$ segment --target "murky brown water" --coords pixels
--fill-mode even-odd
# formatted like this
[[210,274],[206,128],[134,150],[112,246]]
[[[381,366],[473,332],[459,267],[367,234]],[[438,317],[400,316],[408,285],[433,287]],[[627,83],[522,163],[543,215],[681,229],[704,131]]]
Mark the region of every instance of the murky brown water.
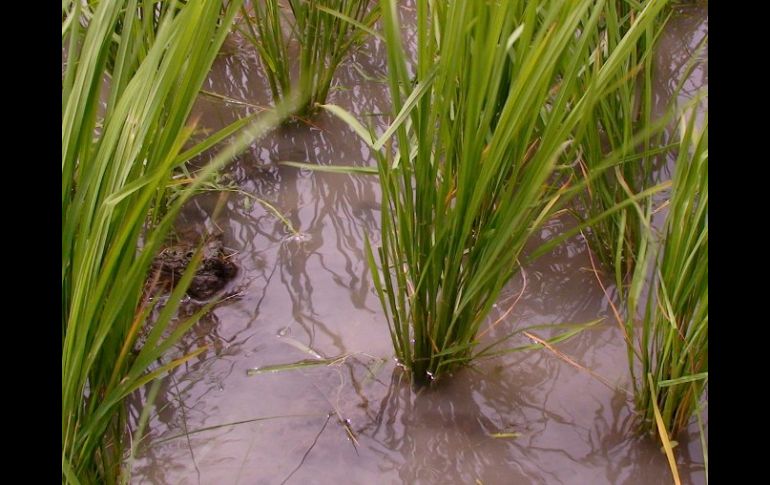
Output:
[[[322,113],[312,124],[283,127],[236,161],[226,174],[240,189],[273,204],[302,234],[295,237],[272,213],[242,194],[230,193],[225,211],[214,221],[210,217],[219,195],[212,193],[197,198],[180,219],[180,229],[195,231],[220,227],[242,270],[228,288],[235,295],[215,309],[184,341],[179,350],[191,350],[205,343],[210,348],[165,379],[150,424],[149,446],[143,447],[134,465],[134,483],[177,484],[343,484],[438,483],[671,484],[666,458],[653,440],[634,437],[626,352],[621,334],[592,271],[584,243],[574,239],[526,270],[507,288],[493,321],[523,292],[512,312],[486,336],[491,340],[522,326],[538,323],[585,322],[604,316],[607,320],[557,348],[600,378],[578,369],[547,350],[516,353],[478,363],[429,390],[414,391],[395,364],[387,326],[373,291],[363,252],[364,233],[377,243],[379,222],[378,185],[375,177],[312,173],[275,164],[287,159],[320,164],[373,165],[368,149],[342,122]],[[384,126],[378,114],[388,111],[387,87],[381,81],[386,66],[382,46],[373,41],[341,67],[330,101]],[[265,106],[270,95],[249,52],[232,41],[217,62],[206,90]],[[675,18],[664,37],[658,64],[660,79],[677,75],[687,54],[708,31],[705,8],[691,8]],[[683,483],[705,483],[698,432],[693,426],[676,449]],[[204,97],[197,106],[205,126],[218,127],[254,109]],[[248,368],[310,359],[306,346],[325,358],[350,354],[337,365],[247,376]],[[703,62],[688,82],[686,96],[707,83],[707,65]],[[672,82],[665,81],[657,92],[664,97]],[[239,424],[197,431],[235,421]]]

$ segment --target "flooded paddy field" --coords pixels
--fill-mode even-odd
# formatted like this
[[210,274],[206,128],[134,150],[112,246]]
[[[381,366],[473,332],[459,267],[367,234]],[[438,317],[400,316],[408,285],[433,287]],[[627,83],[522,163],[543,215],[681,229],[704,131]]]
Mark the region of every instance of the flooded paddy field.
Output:
[[[204,345],[208,348],[164,378],[148,426],[148,433],[133,465],[133,483],[180,484],[497,484],[520,483],[569,484],[669,484],[672,478],[659,442],[634,434],[633,403],[625,342],[597,277],[584,239],[577,236],[525,268],[505,287],[481,342],[491,342],[519,328],[536,324],[601,321],[568,341],[546,349],[517,352],[477,362],[428,388],[414,388],[396,361],[385,318],[373,288],[364,251],[364,236],[377,244],[380,224],[380,191],[377,176],[314,172],[280,164],[284,161],[367,167],[376,166],[369,147],[339,119],[323,112],[311,120],[298,120],[284,125],[253,145],[224,171],[218,182],[232,189],[199,194],[184,210],[175,229],[182,239],[218,232],[240,271],[225,287],[225,297],[178,345],[180,354]],[[232,37],[225,45],[205,85],[195,109],[200,125],[214,129],[269,105],[270,93],[252,52]],[[330,99],[363,119],[371,119],[380,132],[388,126],[389,98],[385,80],[386,56],[382,42],[372,40],[339,66]],[[709,30],[706,7],[682,7],[671,20],[656,52],[656,95],[668,100],[693,51]],[[682,483],[706,483],[698,427],[692,426],[675,447]],[[705,58],[694,70],[680,95],[687,97],[709,84]],[[512,340],[512,346],[529,344],[549,335],[535,331]],[[542,231],[542,239],[560,230],[567,221],[558,219]],[[137,418],[144,392],[129,406]],[[294,370],[269,371],[280,364],[297,364]],[[196,304],[190,300],[184,308],[192,312]]]

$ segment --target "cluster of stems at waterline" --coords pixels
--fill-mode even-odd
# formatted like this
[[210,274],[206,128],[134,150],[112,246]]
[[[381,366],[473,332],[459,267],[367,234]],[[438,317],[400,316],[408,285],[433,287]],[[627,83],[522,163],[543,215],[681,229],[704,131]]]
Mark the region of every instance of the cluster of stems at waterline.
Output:
[[[478,334],[503,286],[517,270],[524,245],[541,226],[585,187],[586,180],[574,180],[571,176],[583,134],[589,129],[595,104],[617,88],[617,80],[638,48],[637,44],[667,2],[659,0],[648,1],[601,64],[594,62],[606,3],[586,0],[576,2],[540,1],[417,3],[417,60],[411,68],[406,65],[410,55],[403,47],[395,0],[380,1],[388,57],[390,90],[396,116],[390,128],[372,145],[377,152],[382,194],[382,236],[380,248],[366,247],[377,291],[388,320],[396,355],[417,382],[426,382],[491,350],[479,347]],[[617,161],[617,152],[602,158],[591,178]]]
[[[632,377],[636,371],[635,361],[641,364],[640,374],[634,378],[635,399],[642,430],[656,434],[666,433],[672,438],[688,426],[694,413],[698,411],[708,376],[708,121],[707,116],[698,127],[695,115],[691,112],[688,120],[683,119],[680,130],[681,138],[663,235],[658,237],[649,229],[637,255],[639,262],[628,291],[625,329]],[[652,219],[649,207],[646,212],[648,222]],[[664,426],[657,425],[656,413]],[[637,325],[639,314],[642,325]]]

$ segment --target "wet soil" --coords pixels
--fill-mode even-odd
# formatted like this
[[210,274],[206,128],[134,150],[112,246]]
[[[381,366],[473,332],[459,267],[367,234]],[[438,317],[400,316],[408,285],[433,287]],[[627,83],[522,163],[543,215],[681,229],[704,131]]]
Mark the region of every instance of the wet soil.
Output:
[[[202,249],[202,258],[186,291],[188,295],[198,300],[208,300],[223,289],[238,274],[238,268],[232,260],[233,253],[229,252],[223,247],[221,233],[208,238]],[[193,261],[197,246],[190,243],[181,243],[163,248],[152,262],[151,283],[161,290],[169,291],[176,286]]]

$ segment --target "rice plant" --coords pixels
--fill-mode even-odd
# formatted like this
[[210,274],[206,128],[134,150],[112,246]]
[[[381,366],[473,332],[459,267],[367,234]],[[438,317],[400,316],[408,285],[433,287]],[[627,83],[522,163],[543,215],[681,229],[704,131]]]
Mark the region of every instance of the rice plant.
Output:
[[[627,160],[589,183],[581,199],[585,218],[601,213],[631,195],[640,191],[652,184],[650,175],[654,158],[648,153],[660,144],[648,139],[638,146],[630,146],[629,141],[640,129],[651,125],[653,113],[652,78],[653,44],[665,23],[662,13],[646,30],[625,62],[625,68],[616,73],[617,90],[599,100],[592,112],[580,147],[582,156],[577,171],[580,175],[591,173],[609,153],[626,148],[630,153],[624,153]],[[592,224],[587,234],[589,243],[605,267],[614,269],[617,289],[623,290],[623,278],[632,271],[635,252],[638,247],[643,227],[639,214],[632,206],[617,212],[612,216]],[[598,68],[622,39],[643,5],[613,0],[606,3],[603,18],[604,27],[596,32],[594,43],[597,47],[592,68]]]
[[[599,100],[590,115],[580,147],[581,159],[576,170],[579,178],[592,173],[608,153],[624,150],[622,163],[589,182],[580,199],[581,205],[579,218],[586,219],[605,211],[619,202],[650,187],[655,183],[656,165],[674,145],[666,145],[665,125],[660,125],[637,144],[628,143],[634,135],[652,126],[657,111],[672,112],[676,109],[677,94],[694,67],[697,56],[691,60],[671,98],[663,102],[665,108],[655,105],[662,103],[653,96],[653,55],[656,42],[671,14],[671,8],[662,11],[639,39],[637,47],[627,59],[626,68],[618,72],[616,82],[618,87],[612,94]],[[611,217],[593,223],[586,235],[590,245],[605,267],[613,270],[616,289],[622,296],[626,289],[625,278],[633,272],[636,254],[646,229],[645,214],[634,205],[614,213]],[[614,47],[619,43],[644,5],[617,0],[607,2],[603,16],[603,25],[594,42],[598,48],[592,61],[594,70],[605,61]]]
[[[639,264],[634,273],[628,297],[626,329],[629,357],[635,357],[640,365],[638,377],[632,362],[631,371],[633,376],[636,406],[640,414],[642,430],[671,439],[688,426],[693,414],[698,408],[708,378],[708,120],[706,116],[701,128],[696,126],[696,118],[691,112],[689,119],[681,124],[679,150],[663,235],[659,239],[649,232],[638,254]],[[641,316],[641,326],[637,328],[637,316]],[[656,414],[659,414],[661,424],[657,424]]]
[[380,268],[367,241],[367,250],[374,283],[389,324],[397,358],[412,374],[415,382],[427,383],[489,350],[475,351],[481,327],[504,285],[518,269],[526,240],[582,188],[570,178],[572,160],[567,160],[597,99],[610,92],[631,51],[666,2],[650,0],[602,65],[586,73],[595,49],[592,45],[605,4],[601,1],[417,2],[417,53],[411,70],[407,60],[411,57],[402,44],[395,0],[382,0],[380,6],[388,55],[390,92],[397,117],[376,142],[362,125],[338,107],[325,106],[344,119],[377,149],[379,177],[382,189],[382,240],[377,252]]
[[[137,12],[131,23],[124,25],[123,19],[119,17],[115,24],[115,32],[117,36],[121,36],[125,28],[140,28],[143,35],[134,37],[135,44],[131,49],[136,49],[135,62],[140,61],[155,41],[162,20],[168,16],[176,15],[184,5],[183,1],[140,0],[137,4]],[[118,48],[118,43],[113,43],[107,57],[107,69],[110,74],[115,67]],[[81,14],[84,20],[89,21],[93,12],[93,7],[89,3],[99,4],[96,2],[89,2],[83,4]]]
[[[299,110],[299,114],[308,114],[316,109],[316,105],[325,103],[337,67],[353,46],[361,43],[378,18],[378,9],[372,6],[372,0],[287,0],[290,13],[276,0],[250,1],[250,8],[244,7],[242,11],[242,23],[246,25],[240,29],[246,39],[252,44],[259,55],[275,102],[286,99],[294,89],[307,95],[307,101]],[[293,38],[298,44],[298,53],[289,42]]]
[[[116,483],[119,478],[126,436],[124,399],[136,390],[197,353],[163,361],[164,355],[206,309],[172,328],[169,324],[200,260],[200,252],[150,327],[147,320],[155,304],[142,296],[152,259],[168,233],[176,214],[192,193],[252,140],[285,117],[284,107],[256,121],[244,118],[191,147],[185,147],[195,127],[188,119],[192,105],[241,4],[237,1],[190,0],[167,10],[157,26],[142,19],[144,1],[138,0],[99,1],[92,11],[81,1],[63,2],[62,42],[68,46],[62,85],[62,481],[69,483]],[[197,174],[185,193],[177,197],[161,218],[157,215],[174,168],[240,130],[234,141]],[[145,333],[143,346],[136,345],[139,332]],[[148,38],[154,39],[145,50]]]

